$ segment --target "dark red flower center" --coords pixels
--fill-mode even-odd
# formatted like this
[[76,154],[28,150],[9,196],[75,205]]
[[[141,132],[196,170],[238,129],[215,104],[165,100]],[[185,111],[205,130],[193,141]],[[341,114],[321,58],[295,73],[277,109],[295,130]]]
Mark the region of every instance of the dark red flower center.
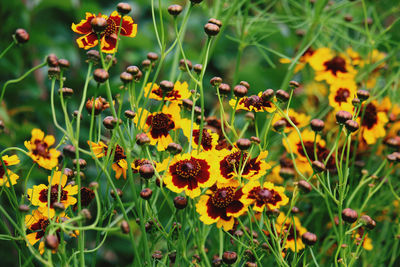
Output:
[[373,128],[376,123],[378,122],[377,109],[375,105],[371,103],[369,103],[366,108],[365,111],[364,116],[362,119],[362,125],[367,127],[369,129]]
[[[5,174],[5,169],[3,167],[3,163],[2,165],[0,161],[0,178],[3,178]],[[7,167],[6,162],[4,162],[4,163]]]
[[[122,147],[117,144],[115,148],[114,161],[114,162],[118,162],[119,160],[124,159],[126,158],[126,154],[125,156],[124,151]],[[107,155],[108,151],[108,147],[105,147],[104,150],[105,155]],[[112,150],[111,151],[112,153]]]
[[107,27],[104,31],[103,33],[105,36],[109,36],[113,34],[114,33],[116,33],[116,27],[117,29],[115,21],[110,18],[107,21]]
[[176,173],[182,178],[188,179],[190,178],[194,178],[199,174],[201,167],[200,163],[197,161],[193,159],[188,160],[188,159],[177,162]]
[[48,150],[48,145],[44,141],[36,139],[34,142],[35,146],[35,150],[34,148],[32,152],[35,156],[39,156],[48,159],[50,158],[50,154]]
[[286,234],[287,232],[287,240],[290,241],[295,240],[295,236],[297,240],[298,239],[300,238],[300,234],[296,227],[296,230],[294,224],[292,224],[286,223],[284,227],[283,225],[284,230],[283,230]]
[[331,71],[334,75],[336,75],[338,71],[345,73],[347,72],[346,65],[346,60],[339,56],[337,56],[335,57],[329,61],[326,61],[324,64],[327,70]]
[[[226,163],[231,166],[232,170],[236,170],[238,173],[239,171],[241,156],[241,152],[237,151],[239,152],[232,153],[228,155],[225,159]],[[247,155],[246,151],[245,153],[244,151],[242,158],[242,166],[245,161],[246,161]]]
[[[47,203],[48,199],[48,195],[49,191],[50,191],[50,208],[53,208],[53,204],[58,201],[58,189],[59,185],[55,184],[50,187],[50,190],[48,189],[43,189],[39,194],[39,200],[44,203]],[[64,201],[67,200],[68,196],[68,192],[62,189],[64,188],[61,185],[60,200],[60,201]]]
[[[297,126],[299,125],[299,123],[296,119],[295,117],[291,116],[289,116],[290,120]],[[289,121],[285,119],[287,118],[280,118],[286,122],[286,127],[288,128],[292,128],[292,125],[288,122]]]
[[[203,129],[201,144],[205,151],[212,149],[212,137],[210,133],[205,129]],[[199,144],[200,130],[193,130],[193,135],[194,141],[197,145]]]
[[94,199],[95,195],[94,191],[86,187],[82,187],[81,190],[81,205],[85,207],[89,205],[93,199]]
[[160,88],[156,88],[158,89],[154,89],[152,92],[161,98],[165,96],[167,98],[171,98],[175,100],[176,100],[182,97],[180,95],[178,90],[173,90],[166,93],[168,94],[164,94],[164,91]]
[[347,100],[350,96],[350,92],[349,89],[345,88],[339,88],[338,91],[337,90],[334,100],[335,98],[335,102],[339,103],[343,102],[347,102]]
[[173,123],[168,115],[163,113],[159,113],[155,115],[154,115],[152,119],[151,124],[153,130],[159,130],[166,129],[170,128],[171,122]]
[[[318,160],[322,160],[324,161],[331,151],[317,143],[316,147]],[[314,143],[311,141],[305,141],[304,144],[307,154],[309,157],[311,161],[312,161],[316,160],[314,154]],[[336,168],[335,161],[335,157],[332,155],[329,159],[326,165],[327,169],[333,170]],[[304,157],[306,157],[305,156],[301,143],[297,143],[297,149],[298,153]]]
[[234,200],[235,192],[233,188],[231,187],[226,187],[218,189],[217,189],[211,197],[211,201],[214,206],[220,208],[224,208],[230,205]]

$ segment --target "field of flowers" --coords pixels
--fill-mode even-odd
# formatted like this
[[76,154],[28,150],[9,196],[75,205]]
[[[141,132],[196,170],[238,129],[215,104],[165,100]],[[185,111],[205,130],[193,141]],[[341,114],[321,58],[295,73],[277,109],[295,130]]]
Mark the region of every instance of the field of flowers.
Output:
[[272,266],[400,266],[400,2],[387,0],[213,0],[140,0],[128,2],[30,0],[2,2],[0,13],[5,17],[0,32],[0,261],[3,266]]

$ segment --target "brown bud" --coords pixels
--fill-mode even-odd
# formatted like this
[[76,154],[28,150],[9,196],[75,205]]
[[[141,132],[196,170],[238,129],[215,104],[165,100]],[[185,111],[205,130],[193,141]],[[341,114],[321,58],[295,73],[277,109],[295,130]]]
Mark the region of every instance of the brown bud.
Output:
[[103,124],[105,127],[106,128],[111,130],[114,129],[118,122],[117,118],[115,118],[111,116],[108,116],[103,119]]
[[59,67],[63,69],[68,69],[70,66],[70,62],[66,59],[59,59],[58,62]]
[[78,163],[79,165],[81,170],[85,169],[87,165],[87,164],[86,160],[82,159],[81,160],[80,158],[78,162],[76,159],[73,159],[73,165],[76,166],[77,166]]
[[202,71],[202,64],[196,64],[193,66],[193,70],[198,74],[200,74]]
[[360,90],[357,91],[357,98],[358,98],[362,101],[363,101],[367,100],[370,96],[370,95],[369,91],[360,89]]
[[49,67],[48,70],[48,75],[50,78],[57,77],[58,79],[58,75],[60,74],[60,69],[57,65],[57,67]]
[[170,5],[168,8],[168,10],[169,14],[173,16],[177,16],[181,13],[183,9],[182,6],[181,6],[177,4],[173,4],[175,5]]
[[376,223],[370,216],[366,215],[362,215],[360,218],[360,222],[364,224],[367,228],[371,230],[375,228],[376,227]]
[[117,188],[116,189],[116,194],[115,192],[112,188],[110,192],[110,193],[113,198],[116,199],[116,195],[117,195],[121,198],[123,195],[123,191],[121,189]]
[[65,145],[63,149],[63,154],[68,157],[73,158],[75,157],[76,150],[74,146],[69,144],[67,145]]
[[160,86],[161,90],[165,92],[169,92],[173,90],[174,86],[174,83],[170,81],[164,80],[160,82]]
[[[181,59],[179,63],[179,69],[182,71],[187,71],[187,69],[188,67],[189,72],[191,69],[192,71],[192,63],[191,61],[186,59],[187,60]],[[187,66],[187,67],[186,69],[186,64]]]
[[131,10],[132,9],[130,5],[128,3],[120,2],[119,4],[118,2],[117,8],[118,12],[123,15],[124,15],[128,14]]
[[287,125],[286,120],[282,119],[277,121],[273,124],[273,128],[278,132],[282,132],[285,129]]
[[315,244],[317,240],[317,236],[313,233],[309,232],[307,232],[302,235],[302,241],[307,245],[311,246]]
[[345,125],[346,129],[350,132],[354,132],[358,130],[359,129],[359,125],[356,121],[352,120],[347,120],[345,123]]
[[350,114],[349,112],[342,110],[341,110],[336,113],[336,119],[339,124],[344,124],[347,120],[351,120],[352,118],[351,112]]
[[143,188],[145,189],[141,190],[140,195],[143,199],[148,200],[151,198],[152,194],[152,190],[149,188]]
[[30,209],[28,205],[24,204],[23,204],[18,207],[18,208],[20,212],[26,213],[30,211]]
[[265,90],[262,94],[261,98],[265,101],[269,101],[273,98],[274,94],[274,90],[272,89],[269,89]]
[[58,202],[54,202],[53,205],[53,209],[54,207],[55,211],[59,213],[65,211],[65,207],[63,203]]
[[248,261],[245,263],[245,267],[257,267],[258,266],[257,263]]
[[49,67],[57,67],[58,65],[58,59],[56,55],[52,53],[48,55],[46,59],[47,63]]
[[139,82],[141,79],[143,75],[142,71],[138,70],[140,71],[135,75],[134,76],[135,82]]
[[184,209],[187,205],[187,198],[186,198],[182,196],[178,196],[174,198],[174,205],[176,208],[177,209]]
[[294,89],[299,87],[300,85],[300,83],[296,81],[293,80],[289,82],[289,86]]
[[159,57],[157,53],[153,52],[149,52],[147,55],[147,58],[151,61],[153,62],[158,60]]
[[325,164],[319,161],[316,160],[312,162],[312,167],[315,173],[318,173],[323,172],[327,169],[326,168]]
[[298,183],[298,187],[304,191],[306,193],[307,193],[311,192],[312,188],[312,187],[308,182],[304,180],[300,180]]
[[29,36],[28,32],[24,29],[20,28],[15,31],[15,36],[14,34],[16,41],[20,44],[22,44],[28,42],[30,37]]
[[85,208],[86,209],[82,209],[80,214],[87,220],[91,220],[92,218],[91,212],[87,209]]
[[125,220],[124,219],[121,223],[120,227],[122,232],[125,234],[129,234],[130,230],[130,228],[129,223]]
[[295,174],[295,172],[293,168],[291,167],[281,167],[280,172],[279,170],[279,175],[285,179],[290,179],[294,178]]
[[359,105],[361,102],[359,98],[356,98],[352,99],[352,105],[356,107],[359,106]]
[[400,136],[397,136],[387,139],[385,143],[390,147],[397,149],[400,148]]
[[69,168],[65,168],[64,170],[64,174],[66,175],[68,179],[70,179],[74,177],[74,172],[73,170]]
[[140,133],[136,135],[136,142],[138,145],[142,145],[150,143],[150,140],[148,136],[144,133]]
[[245,114],[245,118],[249,121],[254,121],[255,117],[253,112],[248,112]]
[[223,95],[227,95],[230,94],[231,90],[230,86],[229,85],[225,83],[221,83],[218,87],[218,89],[219,93]]
[[248,90],[245,86],[241,85],[236,85],[234,88],[234,95],[237,97],[243,97],[247,95],[248,91]]
[[93,75],[95,81],[99,83],[103,83],[108,80],[109,76],[108,72],[106,70],[98,68],[99,69],[94,70]]
[[117,58],[111,55],[112,54],[107,54],[105,58],[105,63],[109,64],[111,61],[113,67],[114,66],[117,64]]
[[212,262],[212,266],[215,267],[217,267],[222,266],[223,262],[222,259],[217,257],[218,258],[214,258]]
[[325,125],[324,121],[323,121],[319,119],[312,119],[310,125],[311,125],[311,129],[316,132],[318,132],[322,131]]
[[250,84],[246,81],[240,81],[240,83],[239,84],[246,87],[249,91],[250,88]]
[[59,242],[57,235],[51,234],[50,234],[46,236],[45,240],[45,244],[46,248],[53,250],[56,250],[58,248]]
[[256,144],[260,144],[261,142],[260,138],[259,138],[255,136],[251,136],[250,140]]
[[133,81],[133,75],[127,72],[122,72],[120,75],[120,80],[125,84],[129,83]]
[[87,57],[87,61],[90,62],[92,62],[96,64],[100,61],[100,55],[98,51],[93,49],[90,50],[86,53]]
[[392,153],[387,155],[387,160],[391,163],[399,162],[400,160],[400,153],[398,152],[394,152]]
[[130,74],[134,75],[138,74],[139,70],[140,71],[138,67],[136,66],[129,66],[126,68],[126,72],[130,73]]
[[73,89],[65,87],[58,90],[58,91],[60,95],[62,94],[63,96],[68,97],[72,96],[74,93]]
[[298,207],[294,206],[293,207],[291,210],[292,213],[294,214],[298,214],[300,211]]
[[210,23],[217,25],[218,27],[222,27],[222,22],[220,20],[213,18],[211,18],[207,21]]
[[236,143],[237,147],[241,150],[246,150],[250,148],[252,143],[251,142],[250,140],[245,138],[240,138],[242,139],[238,139]]
[[107,20],[99,15],[91,20],[91,25],[94,32],[99,34],[106,30],[107,26]]
[[[77,118],[79,114],[79,111],[78,110],[74,110],[72,114],[74,118]],[[84,119],[83,118],[82,114],[80,114],[80,120]]]
[[173,143],[169,143],[167,147],[167,151],[174,155],[181,153],[183,149],[181,145],[179,144]]
[[124,113],[125,117],[128,119],[133,119],[136,115],[136,113],[134,111],[130,110],[126,110]]
[[237,258],[237,253],[232,251],[225,251],[222,258],[224,263],[227,264],[232,264],[236,262]]
[[152,258],[156,260],[160,260],[164,257],[163,256],[161,251],[154,251],[153,255],[152,253]]
[[354,223],[357,219],[358,217],[358,213],[356,211],[349,208],[347,208],[342,211],[342,219],[346,222],[350,223]]
[[351,22],[353,19],[353,17],[349,14],[345,14],[344,16],[344,20],[347,22]]
[[99,187],[99,183],[94,181],[89,184],[89,188],[91,188],[93,190],[97,190]]
[[140,165],[139,172],[141,177],[145,179],[149,179],[153,177],[155,171],[153,166],[150,164],[145,164],[141,166]]
[[220,30],[220,27],[215,24],[211,23],[207,23],[204,27],[205,32],[209,37],[214,36],[218,34]]
[[216,77],[218,76],[211,78],[210,80],[210,84],[213,86],[218,87],[221,83],[222,85],[222,78],[220,77]]
[[288,101],[290,97],[289,93],[281,89],[280,89],[276,91],[276,95],[277,99],[281,101],[282,102],[286,102]]

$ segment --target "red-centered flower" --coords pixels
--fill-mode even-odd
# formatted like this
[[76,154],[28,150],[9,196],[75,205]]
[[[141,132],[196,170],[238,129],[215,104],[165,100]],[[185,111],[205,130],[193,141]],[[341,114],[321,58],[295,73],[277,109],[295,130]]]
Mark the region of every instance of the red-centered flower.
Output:
[[[107,27],[104,31],[100,33],[100,39],[101,51],[107,53],[115,53],[118,36],[117,36],[119,31],[122,36],[135,37],[137,33],[137,25],[130,16],[123,16],[121,25],[121,17],[116,10],[109,17],[99,14],[98,16],[102,17],[107,20]],[[75,32],[79,34],[83,34],[84,36],[79,37],[76,41],[80,48],[88,49],[93,47],[97,45],[99,41],[98,36],[93,30],[91,24],[92,19],[96,17],[96,15],[88,12],[86,14],[86,18],[77,24],[72,23],[71,29]]]
[[289,200],[284,193],[284,187],[279,186],[275,186],[270,182],[265,182],[261,188],[260,182],[256,181],[251,181],[245,185],[243,189],[243,193],[246,194],[249,201],[254,204],[253,210],[261,213],[266,205],[269,210],[278,209],[287,204]]
[[234,225],[234,219],[242,215],[247,211],[248,203],[245,196],[242,191],[242,189],[238,189],[235,187],[224,187],[218,188],[217,186],[213,186],[207,193],[206,195],[202,195],[199,201],[196,205],[196,210],[200,215],[200,220],[206,224],[210,224],[217,223],[217,227],[219,228],[223,227],[226,232],[232,229]]
[[3,167],[3,163],[2,165],[0,161],[0,186],[3,186],[5,183],[7,187],[10,187],[10,183],[8,179],[10,179],[12,185],[16,184],[18,182],[16,181],[19,177],[19,176],[10,170],[9,171],[8,166],[15,165],[19,163],[20,163],[20,161],[17,155],[13,155],[9,157],[10,156],[4,155],[6,156],[2,156],[2,161],[3,161],[6,168]]
[[[183,133],[189,140],[191,136],[192,138],[192,147],[196,150],[199,144],[200,132],[200,126],[194,123],[193,126],[192,136],[190,131],[191,129],[191,121],[187,119],[182,119],[181,121],[181,125],[183,132]],[[201,144],[201,148],[205,151],[210,151],[216,147],[217,146],[219,137],[218,134],[213,132],[209,129],[203,128],[202,135]]]
[[[179,193],[185,190],[185,194],[192,198],[199,196],[201,192],[200,188],[204,188],[212,186],[216,181],[217,165],[211,154],[206,152],[203,152],[199,154],[196,153],[192,154],[176,155],[171,162],[165,175],[163,180],[167,188],[174,192]],[[169,160],[167,158],[162,164],[168,164]]]
[[267,101],[262,98],[262,92],[259,92],[258,95],[252,95],[248,97],[243,97],[239,99],[236,98],[229,101],[230,106],[236,110],[244,110],[258,112],[262,112],[266,111],[266,112],[270,113],[276,110],[276,108],[272,101]]
[[177,101],[175,102],[181,103],[183,98],[184,99],[189,99],[191,95],[191,94],[188,89],[188,85],[187,82],[184,82],[176,81],[173,90],[169,91],[170,92],[165,92],[156,84],[148,83],[144,89],[144,95],[148,95],[150,90],[150,86],[152,88],[150,93],[149,98],[159,100],[169,101],[172,102]]

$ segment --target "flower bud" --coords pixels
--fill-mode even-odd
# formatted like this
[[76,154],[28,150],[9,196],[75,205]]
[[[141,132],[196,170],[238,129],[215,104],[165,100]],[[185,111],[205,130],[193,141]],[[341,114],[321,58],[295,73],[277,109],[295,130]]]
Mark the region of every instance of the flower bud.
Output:
[[290,179],[294,178],[295,174],[295,172],[293,168],[291,167],[281,167],[280,172],[279,170],[279,175],[285,179]]
[[[191,61],[186,59],[187,60],[181,59],[179,63],[179,69],[182,71],[186,72],[188,68],[189,71],[193,70],[192,69],[192,65]],[[186,67],[187,64],[187,69]]]
[[273,99],[274,95],[274,90],[272,89],[268,89],[266,90],[265,90],[262,94],[261,98],[265,101],[271,101],[269,100]]
[[133,75],[127,72],[122,72],[120,75],[120,80],[125,84],[129,83],[133,81]]
[[236,85],[234,88],[234,95],[237,97],[243,97],[247,95],[248,91],[248,90],[245,86],[241,85]]
[[46,59],[47,63],[49,67],[58,67],[58,59],[56,55],[52,53],[48,55]]
[[91,20],[91,24],[92,28],[95,33],[99,34],[106,30],[107,26],[107,20],[99,15]]
[[123,195],[123,191],[121,189],[117,188],[116,189],[116,194],[115,191],[112,189],[111,188],[110,195],[115,199],[116,199],[116,195],[117,195],[121,198]]
[[74,146],[69,144],[67,145],[65,145],[63,149],[63,154],[68,157],[73,158],[74,158],[76,154],[76,150]]
[[150,143],[150,138],[144,133],[140,133],[136,135],[136,142],[138,145],[142,145]]
[[118,2],[117,8],[118,12],[123,15],[124,15],[128,14],[131,10],[132,9],[130,5],[128,3],[120,2],[119,4]]
[[163,256],[161,251],[154,251],[153,255],[152,253],[152,258],[156,260],[162,260]]
[[232,264],[236,262],[237,258],[237,253],[232,251],[225,251],[222,258],[224,263],[227,264]]
[[216,24],[211,23],[207,23],[204,27],[205,32],[209,37],[217,35],[219,33],[220,29]]
[[145,200],[149,200],[151,198],[152,194],[152,190],[149,188],[144,188],[140,193],[141,198],[143,198]]
[[68,69],[70,66],[70,62],[66,59],[59,59],[58,62],[59,67],[63,69]]
[[218,87],[221,83],[222,85],[222,78],[220,77],[214,77],[210,79],[210,84],[213,86]]
[[149,52],[147,55],[147,59],[148,59],[152,62],[153,62],[157,61],[159,57],[158,58],[158,54],[154,52]]
[[359,129],[359,125],[356,121],[352,120],[347,120],[345,123],[345,125],[346,129],[350,132],[354,132],[358,130]]
[[257,267],[258,266],[257,263],[248,261],[245,263],[245,267]]
[[309,232],[307,232],[302,235],[302,241],[307,245],[311,246],[315,244],[317,240],[317,236],[313,233]]
[[336,119],[339,124],[344,124],[347,120],[351,120],[352,118],[351,112],[350,114],[349,112],[342,110],[341,110],[336,113]]
[[298,187],[303,190],[303,192],[307,193],[311,192],[312,188],[312,186],[305,180],[300,180],[298,183]]
[[74,176],[74,172],[73,170],[69,168],[65,168],[63,173],[67,176],[68,179],[72,179]]
[[311,125],[311,129],[315,132],[319,132],[322,131],[325,125],[324,121],[323,121],[319,119],[312,119],[310,125]]
[[69,97],[73,95],[74,93],[73,89],[65,87],[58,90],[58,91],[61,96],[61,94],[65,97]]
[[321,162],[316,160],[312,162],[312,167],[315,173],[325,172],[324,171],[326,170],[326,166]]
[[362,223],[370,230],[374,229],[376,227],[376,223],[370,216],[366,215],[362,215],[360,218],[360,222]]
[[169,14],[173,16],[177,16],[181,13],[183,9],[182,6],[181,6],[177,4],[173,4],[175,5],[170,5],[168,8],[168,10]]
[[260,144],[261,142],[260,138],[259,138],[255,136],[251,136],[250,140],[256,144]]
[[65,211],[65,207],[63,203],[58,202],[54,202],[53,205],[53,207],[57,213],[61,213],[61,212]]
[[181,153],[183,149],[181,145],[179,144],[173,143],[169,143],[167,147],[167,151],[171,153],[173,155],[175,155]]
[[221,83],[218,87],[218,89],[219,93],[223,95],[227,95],[230,94],[231,90],[230,86],[229,85],[225,83]]
[[211,18],[207,21],[210,23],[217,25],[218,27],[222,27],[222,22],[220,20],[213,18]]
[[99,69],[94,70],[93,75],[95,81],[99,83],[103,83],[108,80],[109,76],[108,72],[106,70],[98,68]]
[[99,63],[100,59],[100,55],[98,51],[93,49],[90,50],[86,53],[87,57],[87,61],[90,62],[94,63],[95,64]]
[[282,102],[286,102],[288,101],[290,97],[289,93],[281,89],[280,89],[276,91],[276,95],[277,99],[281,101]]
[[300,210],[298,207],[294,206],[293,207],[291,210],[291,211],[293,214],[297,214],[301,211]]
[[140,165],[139,172],[140,176],[145,179],[149,179],[153,177],[155,171],[153,166],[150,164],[145,164],[141,166]]
[[278,132],[282,132],[285,129],[287,125],[286,120],[282,119],[277,121],[273,124],[273,128]]
[[124,113],[124,114],[127,119],[131,119],[135,118],[136,114],[134,111],[130,110],[126,110]]
[[250,84],[246,81],[240,81],[240,83],[239,84],[246,87],[249,91],[250,88]]
[[80,213],[83,217],[84,218],[87,220],[91,220],[92,219],[92,215],[90,211],[89,210],[85,208],[86,209],[82,209]]
[[139,69],[137,66],[129,66],[126,68],[126,72],[130,73],[130,74],[134,75],[138,74],[140,70]]
[[202,71],[202,64],[196,64],[193,66],[193,71],[194,69],[195,73],[200,74]]
[[148,59],[144,59],[146,60],[143,60],[141,64],[142,64],[143,69],[145,70],[149,69],[150,65],[152,64],[150,60]]
[[94,103],[94,115],[99,115],[103,109],[103,105],[101,101],[97,101],[97,98],[94,102],[93,97],[92,99],[88,99],[85,105],[87,111],[90,115],[92,113],[93,105]]
[[250,148],[252,143],[251,142],[250,140],[245,138],[240,138],[242,139],[238,139],[236,143],[237,147],[241,150],[246,150]]
[[176,208],[177,209],[184,209],[187,205],[187,198],[186,198],[182,196],[178,196],[174,198],[174,205]]
[[350,223],[354,223],[357,219],[358,217],[358,213],[356,211],[349,208],[347,208],[342,211],[342,219],[346,222]]
[[360,89],[360,90],[357,91],[357,98],[358,98],[362,101],[363,101],[367,100],[370,96],[370,95],[369,91]]
[[48,74],[49,78],[58,78],[60,73],[60,68],[58,67],[49,67],[48,70]]
[[355,98],[353,99],[352,100],[352,105],[355,107],[357,107],[361,102],[359,98]]
[[118,123],[117,118],[115,118],[111,116],[108,116],[103,119],[103,124],[105,127],[106,128],[111,130],[114,129],[117,124]]
[[51,234],[50,234],[46,236],[45,240],[45,244],[46,248],[53,250],[56,250],[58,248],[59,242],[57,235]]
[[139,82],[141,79],[143,75],[142,71],[138,70],[140,71],[135,75],[134,76],[135,82]]
[[293,80],[289,82],[289,86],[293,89],[295,89],[299,87],[300,85],[300,83],[296,81]]
[[25,213],[29,212],[30,210],[29,206],[25,204],[23,204],[18,207],[18,208],[20,212]]
[[25,29],[20,28],[15,31],[15,36],[14,34],[16,41],[20,44],[22,44],[28,42],[30,37],[28,33]]
[[[78,110],[74,110],[72,114],[75,119],[78,117],[79,113],[79,111]],[[80,114],[80,120],[84,119],[83,118],[82,114]],[[91,113],[91,110],[90,111]]]
[[173,90],[174,86],[174,85],[175,84],[170,81],[164,80],[160,82],[160,86],[161,90],[165,92],[169,92]]
[[130,228],[129,223],[125,220],[124,219],[121,223],[120,227],[122,232],[125,234],[129,234],[130,230]]

